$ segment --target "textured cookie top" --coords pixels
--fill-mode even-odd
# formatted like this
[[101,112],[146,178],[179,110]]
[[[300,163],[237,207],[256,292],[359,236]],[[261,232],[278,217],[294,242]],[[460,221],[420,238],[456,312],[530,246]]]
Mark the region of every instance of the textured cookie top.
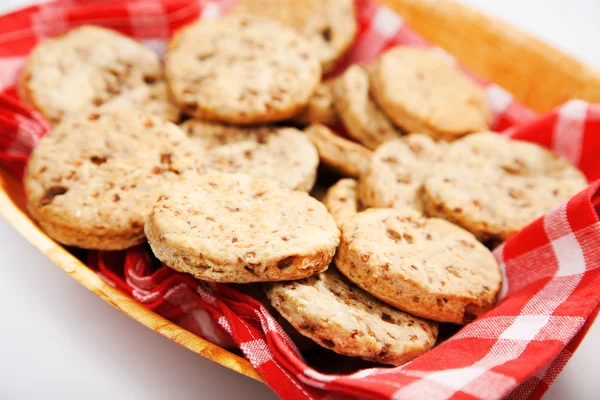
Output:
[[386,302],[412,314],[440,321],[462,323],[492,307],[501,286],[501,274],[497,263],[490,251],[465,230],[442,219],[426,218],[411,210],[381,209],[369,209],[356,215],[343,225],[341,243],[336,256],[336,264],[339,270],[364,289]]
[[371,99],[369,90],[370,86],[368,73],[363,66],[355,65],[347,69],[334,83],[334,105],[350,137],[371,149],[375,149],[387,140],[399,138],[401,134],[393,125],[386,115],[380,110],[378,105]]
[[423,49],[404,47],[397,47],[382,55],[372,75],[373,94],[378,103],[395,123],[409,133],[415,132],[426,133],[437,139],[452,140],[470,133],[487,130],[491,114],[483,90],[442,57]]
[[165,58],[165,68],[168,82],[175,99],[187,113],[201,119],[214,120],[238,124],[249,124],[282,120],[292,117],[305,107],[320,81],[321,71],[319,63],[308,42],[291,28],[276,21],[254,16],[227,16],[215,20],[203,21],[184,27],[170,40]]
[[362,206],[359,201],[357,191],[357,181],[350,178],[344,178],[346,179],[341,179],[328,189],[322,201],[336,222],[337,226],[341,229],[343,223],[358,213]]
[[56,124],[64,118],[76,116],[101,105],[125,91],[156,81],[161,75],[161,67],[158,57],[151,51],[138,42],[111,30],[93,26],[84,26],[72,30],[61,36],[41,42],[30,55],[19,83],[19,94],[22,100],[42,113],[51,123]]
[[306,191],[310,191],[314,184],[319,160],[317,151],[308,137],[300,131],[294,128],[276,127],[265,127],[245,128],[194,120],[187,120],[181,127],[187,132],[190,139],[204,155],[204,165],[208,168],[230,173],[241,172],[261,178],[275,180],[293,189]]
[[319,84],[310,99],[307,107],[299,114],[292,119],[292,121],[302,125],[319,124],[324,124],[332,127],[338,123],[338,117],[333,102],[333,87],[335,80],[331,79]]
[[442,156],[446,148],[446,143],[442,142],[435,143],[429,136],[422,134],[411,134],[402,139],[389,141],[380,146],[374,153],[369,168],[360,181],[359,195],[363,204],[368,207],[388,207],[402,209],[408,207],[422,212],[423,207],[419,192],[425,178],[435,162]]
[[304,192],[293,191],[277,182],[260,179],[244,174],[232,174],[213,172],[172,187],[155,205],[146,223],[145,229],[150,244],[156,256],[174,269],[192,274],[198,278],[206,280],[238,283],[296,279],[310,276],[327,268],[339,241],[339,231],[324,205]]
[[[119,249],[128,247],[143,240],[143,226],[145,218],[158,198],[165,184],[178,181],[189,173],[195,173],[200,163],[184,132],[175,125],[131,109],[125,109],[114,112],[99,112],[68,120],[56,126],[34,149],[30,157],[24,183],[31,215],[56,239],[66,244],[103,249]],[[100,241],[96,246],[83,241],[88,236],[90,241]],[[63,231],[61,236],[53,235],[50,229]]]
[[240,0],[232,12],[253,14],[275,19],[293,27],[303,34],[310,42],[312,47],[322,63],[323,71],[329,71],[351,45],[357,32],[357,26],[353,0],[295,0],[291,1],[273,0]]
[[327,348],[344,355],[361,357],[368,360],[393,365],[401,365],[419,356],[434,345],[437,337],[438,328],[436,323],[418,318],[386,305],[348,282],[333,267],[325,272],[300,281],[279,283],[268,286],[267,295],[274,307],[301,333]]
[[491,132],[483,132],[466,137],[450,145],[440,164],[433,168],[424,185],[424,201],[426,210],[429,214],[448,219],[464,227],[482,240],[495,239],[506,239],[534,220],[583,189],[588,185],[583,174],[564,159],[535,144],[512,140]]

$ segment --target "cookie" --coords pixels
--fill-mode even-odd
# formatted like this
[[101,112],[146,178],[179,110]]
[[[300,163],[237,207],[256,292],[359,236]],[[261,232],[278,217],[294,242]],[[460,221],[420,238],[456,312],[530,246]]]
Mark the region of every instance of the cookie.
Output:
[[31,53],[28,59],[18,85],[19,96],[23,102],[41,112],[46,119],[53,124],[59,123],[62,119],[73,117],[89,112],[124,92],[159,80],[162,74],[160,61],[154,53],[139,43],[115,31],[94,26],[82,26],[55,38],[42,41]]
[[328,166],[345,176],[357,178],[368,168],[372,154],[372,152],[361,145],[348,140],[335,134],[328,128],[322,125],[317,124],[308,127],[305,132],[317,148],[321,161]]
[[28,163],[24,184],[29,212],[51,238],[66,245],[99,250],[120,250],[144,242],[144,221],[165,185],[181,180],[188,174],[197,174],[200,162],[184,132],[175,125],[145,114],[131,108],[117,111],[97,112],[77,118],[65,120],[44,137],[34,149]]
[[212,172],[173,187],[166,192],[155,205],[146,222],[145,231],[154,254],[163,262],[178,271],[189,273],[199,279],[211,281],[243,283],[300,279],[323,271],[328,267],[339,241],[339,231],[324,205],[304,192],[294,191],[276,182],[257,178],[249,175]]
[[535,144],[512,140],[493,132],[483,132],[466,137],[451,144],[441,162],[433,168],[423,184],[423,200],[426,212],[431,215],[449,220],[461,226],[483,241],[492,240],[505,240],[536,219],[585,188],[588,184],[583,174],[564,159]]
[[293,189],[305,191],[310,191],[315,182],[319,158],[317,151],[308,137],[300,131],[294,128],[271,126],[247,128],[231,126],[197,120],[189,120],[180,126],[187,132],[190,139],[203,155],[203,161],[205,166],[211,169],[229,173],[242,172],[261,178],[275,180]]
[[235,124],[254,124],[278,121],[291,118],[305,108],[320,81],[321,71],[319,61],[310,47],[310,43],[291,28],[275,21],[260,17],[237,15],[195,23],[180,30],[170,40],[165,58],[165,70],[169,86],[175,99],[185,112],[199,119],[212,120]]
[[357,31],[357,25],[353,0],[240,0],[231,12],[238,13],[248,13],[276,19],[296,29],[304,35],[310,42],[314,53],[316,53],[321,61],[324,72],[330,71],[336,63],[352,44]]
[[361,178],[358,191],[362,203],[367,207],[387,207],[403,209],[408,207],[422,212],[423,207],[420,195],[420,190],[424,180],[433,163],[443,155],[446,143],[442,142],[435,143],[429,136],[422,134],[410,134],[402,139],[398,139],[386,142],[375,151],[368,169]]
[[178,123],[181,113],[179,107],[171,100],[167,85],[162,79],[151,84],[142,85],[134,89],[127,91],[111,100],[101,107],[104,109],[113,109],[117,110],[126,107],[133,107],[143,112],[168,121]]
[[372,76],[372,93],[376,101],[394,123],[408,133],[425,133],[437,140],[445,140],[450,141],[471,133],[488,129],[491,115],[484,91],[471,80],[443,58],[427,50],[409,47],[396,47],[382,55],[375,67]]
[[349,136],[366,147],[373,150],[386,141],[400,137],[401,133],[392,123],[371,98],[369,92],[369,76],[364,66],[354,65],[349,68],[335,81],[333,91],[334,105]]
[[306,109],[292,119],[293,122],[300,125],[321,124],[330,126],[334,126],[338,124],[338,117],[333,104],[333,88],[334,80],[328,80],[318,85],[310,100]]
[[356,287],[345,279],[332,267],[325,272],[299,281],[278,283],[266,285],[266,293],[272,304],[293,327],[322,346],[343,355],[359,357],[371,361],[394,365],[401,365],[414,359],[434,346],[439,331],[436,323],[415,317],[385,304]]
[[343,224],[341,242],[336,254],[335,262],[339,270],[352,281],[386,303],[417,316],[443,322],[462,324],[467,323],[493,307],[502,282],[500,269],[492,253],[470,233],[444,220],[434,218],[426,219],[414,210],[380,209],[370,209],[356,215]]
[[344,178],[346,179],[341,179],[328,189],[323,201],[329,212],[333,217],[340,230],[343,223],[358,213],[361,207],[357,193],[357,181],[350,178]]

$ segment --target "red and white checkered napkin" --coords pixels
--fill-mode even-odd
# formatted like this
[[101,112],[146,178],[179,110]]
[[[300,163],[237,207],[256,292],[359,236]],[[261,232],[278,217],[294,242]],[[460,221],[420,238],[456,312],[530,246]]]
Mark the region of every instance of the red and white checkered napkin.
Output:
[[[288,337],[260,303],[228,286],[201,282],[156,263],[147,247],[140,246],[125,252],[88,252],[88,263],[108,282],[129,294],[147,307],[188,329],[224,347],[238,347],[278,395],[291,399],[374,398],[431,399],[468,398],[497,399],[505,396],[516,399],[541,398],[579,344],[598,312],[600,300],[600,180],[581,193],[538,220],[495,250],[504,275],[504,284],[499,305],[426,354],[403,367],[367,369],[350,375],[324,374],[308,367]],[[137,38],[159,51],[164,48],[165,39],[177,28],[199,17],[207,18],[219,15],[231,1],[185,0],[136,1],[97,0],[64,0],[25,9],[0,18],[0,113],[0,164],[19,177],[30,150],[50,127],[39,117],[15,100],[14,86],[27,54],[39,40],[84,23],[105,25]],[[516,139],[536,142],[566,157],[585,172],[590,181],[600,178],[600,106],[573,100],[541,118],[515,101],[504,89],[474,77],[486,89],[494,114],[494,128]],[[368,0],[356,0],[360,30],[356,43],[339,69],[351,63],[371,60],[387,48],[397,45],[418,45],[445,54],[441,49],[431,46],[403,24],[402,19],[388,9]]]

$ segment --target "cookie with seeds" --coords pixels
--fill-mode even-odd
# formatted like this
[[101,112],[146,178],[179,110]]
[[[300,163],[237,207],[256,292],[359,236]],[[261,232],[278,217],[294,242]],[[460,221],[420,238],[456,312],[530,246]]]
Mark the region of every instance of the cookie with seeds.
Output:
[[338,124],[338,117],[333,104],[333,88],[334,80],[332,79],[319,84],[309,101],[308,106],[298,115],[293,118],[292,122],[302,125],[318,124],[322,124],[330,126],[334,126]]
[[18,90],[20,97],[23,102],[41,112],[48,121],[55,125],[65,118],[74,117],[89,112],[128,90],[134,89],[159,80],[162,74],[161,65],[157,55],[142,44],[115,31],[95,26],[83,26],[74,29],[61,36],[43,41],[31,52],[19,81]]
[[203,155],[203,163],[207,168],[229,173],[242,172],[261,178],[275,180],[293,189],[305,191],[310,191],[315,182],[319,158],[317,151],[308,137],[296,128],[272,126],[256,127],[239,127],[197,120],[188,120],[180,126]]
[[321,160],[325,164],[343,175],[351,177],[358,178],[368,167],[372,154],[372,152],[363,146],[337,135],[324,125],[317,124],[312,125],[305,129],[305,132],[317,149]]
[[274,181],[261,179],[245,174],[231,174],[219,172],[211,172],[184,183],[174,185],[156,203],[145,224],[145,231],[154,254],[163,262],[178,271],[192,274],[196,278],[210,281],[244,283],[300,279],[323,271],[328,267],[339,241],[339,230],[324,205],[304,192],[294,191]]
[[341,179],[328,189],[322,201],[336,222],[337,226],[341,229],[342,224],[360,211],[362,207],[358,198],[357,191],[357,181],[350,178]]
[[300,333],[310,338],[320,345],[343,355],[359,357],[371,361],[394,365],[401,365],[414,359],[434,346],[438,332],[437,323],[418,318],[389,306],[383,303],[349,282],[336,271],[334,267],[330,267],[326,272],[298,281],[277,283],[266,285],[266,293],[273,306]]
[[247,13],[275,19],[294,28],[304,35],[310,42],[312,48],[321,61],[325,73],[333,69],[337,62],[353,43],[357,30],[357,25],[353,0],[240,0],[233,8],[232,13]]
[[403,138],[389,141],[380,146],[374,153],[367,171],[361,178],[358,191],[362,203],[367,207],[387,207],[403,209],[408,207],[419,211],[423,209],[420,192],[424,180],[433,163],[440,159],[445,150],[446,142],[434,142],[429,136],[422,134],[411,134]]
[[367,209],[344,223],[340,245],[336,253],[335,262],[339,270],[353,282],[384,302],[414,315],[442,322],[466,324],[493,307],[501,287],[502,279],[500,269],[492,253],[471,234],[459,227],[441,219],[422,217],[417,211],[390,209]]
[[234,124],[256,124],[284,120],[293,117],[306,107],[321,78],[321,69],[318,59],[313,53],[309,42],[291,28],[276,21],[261,17],[245,15],[231,15],[212,20],[202,21],[186,26],[175,34],[170,40],[165,58],[165,69],[168,83],[174,98],[186,113],[199,119],[219,121]]
[[402,133],[395,127],[387,116],[381,111],[376,103],[371,99],[369,91],[369,75],[364,66],[354,65],[349,68],[335,81],[333,91],[334,105],[349,136],[366,147],[373,150],[377,149],[379,145],[389,140],[399,138]]
[[143,224],[165,185],[178,181],[190,174],[198,174],[200,161],[183,131],[175,125],[145,114],[131,108],[115,111],[100,111],[77,118],[68,119],[58,125],[40,141],[31,154],[24,180],[28,211],[49,236],[62,244],[89,249],[106,250],[120,250],[144,242]]
[[488,129],[491,115],[483,89],[443,58],[428,50],[410,47],[396,47],[383,54],[375,66],[372,75],[372,94],[379,105],[394,123],[408,133],[425,133],[437,140],[445,140],[450,141],[472,133]]
[[491,241],[505,240],[542,215],[585,188],[587,184],[586,177],[566,160],[535,144],[513,140],[493,132],[483,132],[468,136],[451,144],[440,163],[432,168],[424,182],[423,191],[423,200],[425,209],[428,214],[454,222],[472,233],[482,241]]

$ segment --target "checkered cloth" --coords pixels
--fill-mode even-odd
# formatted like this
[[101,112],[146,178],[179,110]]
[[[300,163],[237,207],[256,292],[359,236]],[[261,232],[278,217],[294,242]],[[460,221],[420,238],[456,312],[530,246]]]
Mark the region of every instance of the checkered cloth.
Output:
[[[202,282],[158,264],[146,246],[139,246],[124,252],[88,252],[88,263],[105,281],[127,293],[152,310],[221,346],[239,348],[277,394],[288,399],[382,398],[405,399],[498,399],[506,396],[513,399],[537,399],[547,390],[579,344],[598,313],[600,300],[600,180],[533,223],[493,251],[503,270],[504,283],[498,306],[413,362],[397,368],[373,368],[346,375],[323,374],[308,366],[287,335],[259,302],[229,286]],[[19,177],[30,150],[49,129],[43,119],[16,101],[14,86],[29,50],[40,40],[81,24],[98,24],[115,29],[141,40],[159,53],[164,51],[165,39],[176,29],[198,18],[212,18],[223,12],[232,2],[199,0],[120,1],[108,0],[62,0],[25,9],[0,18],[0,164]],[[600,106],[574,100],[541,117],[519,104],[503,89],[473,76],[485,88],[494,113],[493,127],[515,139],[536,142],[564,156],[584,171],[590,181],[600,178]],[[339,67],[339,71],[351,63],[371,60],[389,47],[400,45],[425,46],[445,56],[453,64],[453,58],[441,49],[427,43],[404,24],[402,19],[388,9],[368,0],[356,0],[360,30],[355,45]]]

